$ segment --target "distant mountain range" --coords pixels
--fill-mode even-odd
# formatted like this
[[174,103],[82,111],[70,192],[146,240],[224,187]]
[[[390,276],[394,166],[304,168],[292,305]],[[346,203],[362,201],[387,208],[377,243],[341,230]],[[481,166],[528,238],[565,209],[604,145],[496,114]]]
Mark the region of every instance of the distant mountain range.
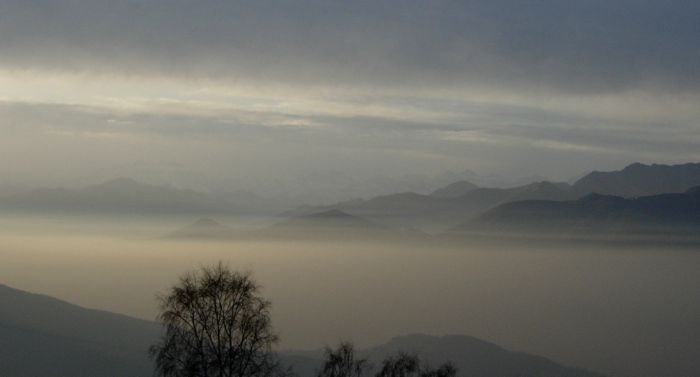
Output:
[[572,185],[542,181],[511,188],[489,188],[479,187],[467,181],[459,181],[438,189],[427,195],[409,192],[375,197],[367,200],[356,200],[324,206],[303,206],[283,214],[290,217],[336,209],[350,214],[395,227],[417,228],[433,232],[440,232],[457,226],[493,208],[507,203],[528,200],[567,201],[573,200],[595,193],[630,198],[642,195],[651,195],[665,193],[681,193],[700,184],[700,163],[692,163],[679,165],[647,165],[635,163],[619,171],[607,172],[593,172],[579,179]]
[[429,196],[440,198],[456,198],[467,194],[470,192],[480,187],[468,181],[458,181],[441,188],[434,190]]
[[[29,293],[0,285],[0,371],[3,377],[25,377],[30,376],[53,377],[111,377],[115,376],[144,377],[153,375],[153,367],[147,356],[147,349],[157,338],[160,330],[157,323],[106,312],[87,309],[46,296]],[[565,367],[545,358],[522,353],[505,350],[491,343],[465,336],[436,337],[424,335],[397,337],[384,345],[361,351],[361,356],[376,360],[399,351],[418,352],[428,361],[436,364],[451,360],[459,369],[459,376],[506,377],[592,377],[600,375],[580,369]],[[286,365],[291,365],[300,377],[313,376],[320,365],[322,352],[318,351],[302,352],[280,352],[281,361]]]
[[364,218],[396,228],[421,229],[429,231],[441,231],[454,226],[495,206],[509,201],[531,199],[564,199],[569,198],[568,185],[561,183],[539,182],[512,188],[479,188],[460,181],[457,185],[451,185],[435,191],[432,195],[424,195],[411,192],[376,197],[371,199],[346,202],[328,206],[304,206],[283,214],[292,217],[301,216],[323,211],[340,210],[352,215]]
[[[354,217],[356,227],[361,221],[396,229],[417,229],[433,233],[438,233],[458,226],[496,207],[507,203],[528,200],[569,201],[578,199],[594,193],[629,198],[667,193],[681,193],[700,184],[700,162],[677,165],[648,165],[634,163],[619,171],[590,173],[576,181],[573,185],[541,181],[511,188],[497,188],[481,187],[464,180],[439,188],[428,194],[406,192],[341,202],[330,205],[305,205],[281,214],[289,220],[281,227],[291,229],[295,223],[300,224],[303,217],[327,212],[340,211],[345,215]],[[270,215],[282,211],[279,203],[248,193],[230,194],[206,193],[166,186],[150,185],[122,178],[79,189],[44,189],[24,190],[20,187],[9,187],[0,197],[0,210],[15,211],[103,214],[157,214],[199,216],[232,216],[248,214]],[[315,226],[320,226],[325,220],[308,218],[306,224],[313,220]],[[339,224],[339,218],[328,218],[327,224]],[[214,233],[223,234],[225,229],[219,229]]]
[[238,231],[223,225],[214,220],[206,218],[200,219],[191,224],[166,235],[167,238],[184,239],[208,239],[213,240],[236,239],[253,239],[257,238],[270,239],[330,239],[347,238],[362,239],[397,236],[399,232],[406,235],[405,231],[392,229],[383,225],[337,210],[330,210],[298,216],[284,220],[261,229],[244,231]]
[[677,165],[665,165],[657,164],[647,165],[639,163],[634,163],[619,171],[605,172],[593,172],[576,181],[571,188],[578,196],[594,193],[619,196],[628,198],[666,193],[679,193],[700,185],[700,163],[689,163]]
[[455,231],[468,232],[486,231],[491,232],[525,233],[566,235],[583,234],[611,235],[680,236],[700,238],[700,186],[681,193],[660,194],[629,199],[618,196],[591,194],[577,200],[565,201],[539,200],[520,201],[503,204],[456,228]]
[[191,190],[172,187],[146,184],[127,178],[120,178],[79,189],[66,189],[62,188],[15,191],[0,197],[0,209],[14,211],[107,214],[220,214],[239,215],[253,211],[268,212],[272,209],[269,201],[245,193],[224,195],[225,194],[207,194]]

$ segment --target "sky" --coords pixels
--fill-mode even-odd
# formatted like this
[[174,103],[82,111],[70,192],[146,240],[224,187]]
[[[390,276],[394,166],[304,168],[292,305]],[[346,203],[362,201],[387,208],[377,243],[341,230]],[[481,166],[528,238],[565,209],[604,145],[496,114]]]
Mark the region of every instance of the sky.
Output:
[[696,1],[603,0],[569,1],[539,0],[442,1],[398,0],[391,1],[57,0],[0,0],[0,183],[39,186],[80,186],[120,177],[211,191],[247,190],[262,195],[320,202],[409,190],[424,191],[456,179],[478,175],[486,181],[513,182],[532,175],[566,182],[592,170],[614,170],[633,162],[674,163],[700,161],[700,4]]

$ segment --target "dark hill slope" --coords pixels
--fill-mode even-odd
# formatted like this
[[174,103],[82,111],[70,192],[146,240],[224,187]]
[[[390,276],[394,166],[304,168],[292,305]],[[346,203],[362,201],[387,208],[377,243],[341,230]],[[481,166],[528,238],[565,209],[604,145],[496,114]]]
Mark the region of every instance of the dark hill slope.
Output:
[[386,344],[367,350],[366,354],[373,360],[380,360],[386,356],[402,352],[416,353],[433,365],[450,361],[457,367],[459,376],[501,377],[590,377],[602,375],[581,369],[563,366],[545,358],[525,353],[506,350],[492,343],[472,337],[463,335],[433,336],[417,334],[394,338]]
[[0,284],[0,364],[2,377],[25,376],[83,376],[87,377],[114,376],[149,376],[152,368],[147,356],[147,349],[157,337],[160,329],[156,323],[107,312],[82,308],[47,296],[27,293]]
[[497,207],[455,229],[462,232],[480,231],[553,233],[565,234],[588,233],[613,234],[647,234],[695,236],[700,227],[700,189],[692,189],[684,193],[656,195],[630,199],[614,196],[592,194],[574,201],[522,201],[507,203]]
[[[159,329],[156,323],[111,313],[83,308],[46,296],[29,293],[0,285],[0,373],[4,377],[111,377],[115,376],[144,377],[153,375],[153,366],[147,358],[147,349],[158,337]],[[419,353],[424,359],[434,364],[451,360],[459,369],[459,376],[508,377],[591,377],[599,375],[584,370],[566,367],[544,358],[524,353],[508,351],[490,343],[466,336],[452,336],[436,337],[424,335],[413,335],[395,338],[386,344],[359,352],[362,356],[377,362],[387,355],[402,351]],[[281,352],[280,357],[283,364],[292,365],[299,376],[312,376],[320,365],[322,352],[317,351],[304,352]]]
[[665,193],[681,193],[693,187],[700,185],[700,163],[690,163],[675,165],[665,165],[657,164],[647,165],[639,163],[634,163],[619,171],[603,172],[593,172],[579,179],[572,187],[572,191],[579,195],[594,193],[627,197],[633,197],[655,195]]
[[[422,360],[434,366],[450,361],[458,368],[457,376],[502,377],[599,377],[603,375],[581,369],[564,366],[548,359],[530,354],[506,350],[494,344],[473,337],[460,335],[436,336],[416,334],[396,337],[385,344],[367,349],[358,351],[360,357],[368,359],[375,368],[375,373],[382,360],[388,356],[394,356],[400,352],[412,353],[418,354]],[[303,375],[313,375],[313,370],[318,370],[321,364],[322,351],[286,352],[285,356],[291,358],[295,357],[305,361],[296,370]]]

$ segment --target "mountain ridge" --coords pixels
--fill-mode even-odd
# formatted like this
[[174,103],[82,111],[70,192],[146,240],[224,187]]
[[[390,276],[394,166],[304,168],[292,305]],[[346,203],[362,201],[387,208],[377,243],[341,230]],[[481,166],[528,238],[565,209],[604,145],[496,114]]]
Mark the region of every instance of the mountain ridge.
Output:
[[594,171],[577,180],[572,186],[572,190],[578,194],[596,193],[626,197],[648,196],[658,194],[683,192],[692,187],[700,186],[700,163],[688,163],[671,165],[661,164],[652,164],[648,165],[636,162],[619,170],[603,172],[599,171]]
[[478,217],[455,228],[453,232],[489,231],[523,233],[532,232],[539,234],[546,232],[565,234],[602,234],[619,235],[644,234],[673,235],[693,237],[700,228],[700,187],[690,189],[683,193],[669,193],[639,197],[630,199],[617,196],[598,194],[590,194],[576,200],[564,201],[539,200],[519,201],[506,203],[490,210]]

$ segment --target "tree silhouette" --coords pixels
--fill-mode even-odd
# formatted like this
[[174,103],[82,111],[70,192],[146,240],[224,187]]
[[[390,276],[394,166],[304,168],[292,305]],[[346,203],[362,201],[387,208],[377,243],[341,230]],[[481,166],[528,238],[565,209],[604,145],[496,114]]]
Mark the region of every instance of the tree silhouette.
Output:
[[272,346],[278,339],[271,326],[270,311],[270,302],[259,295],[259,285],[247,274],[232,271],[221,262],[212,267],[206,267],[181,277],[178,284],[172,287],[167,294],[159,297],[160,309],[159,320],[163,323],[164,331],[159,342],[150,348],[150,354],[156,365],[156,374],[165,377],[227,377],[270,376],[279,370],[271,351]]
[[418,357],[414,355],[409,355],[401,352],[397,357],[387,357],[382,363],[382,368],[376,376],[379,377],[404,377],[415,376],[420,369],[420,361]]
[[341,342],[337,349],[326,348],[325,353],[325,358],[322,370],[318,373],[318,377],[361,377],[369,368],[366,360],[356,358],[353,344],[348,342]]
[[446,363],[435,369],[426,364],[422,365],[420,359],[417,355],[412,355],[405,353],[399,353],[397,356],[384,359],[382,363],[382,367],[376,377],[454,377],[456,374],[456,368],[450,363]]
[[[442,365],[436,369],[432,368],[427,364],[421,364],[421,360],[417,355],[413,355],[401,352],[396,356],[389,356],[383,360],[381,368],[375,377],[455,377],[457,372],[456,368],[449,362]],[[324,364],[317,377],[359,377],[368,374],[370,367],[366,359],[357,358],[352,343],[346,342],[342,342],[336,350],[327,348]]]

